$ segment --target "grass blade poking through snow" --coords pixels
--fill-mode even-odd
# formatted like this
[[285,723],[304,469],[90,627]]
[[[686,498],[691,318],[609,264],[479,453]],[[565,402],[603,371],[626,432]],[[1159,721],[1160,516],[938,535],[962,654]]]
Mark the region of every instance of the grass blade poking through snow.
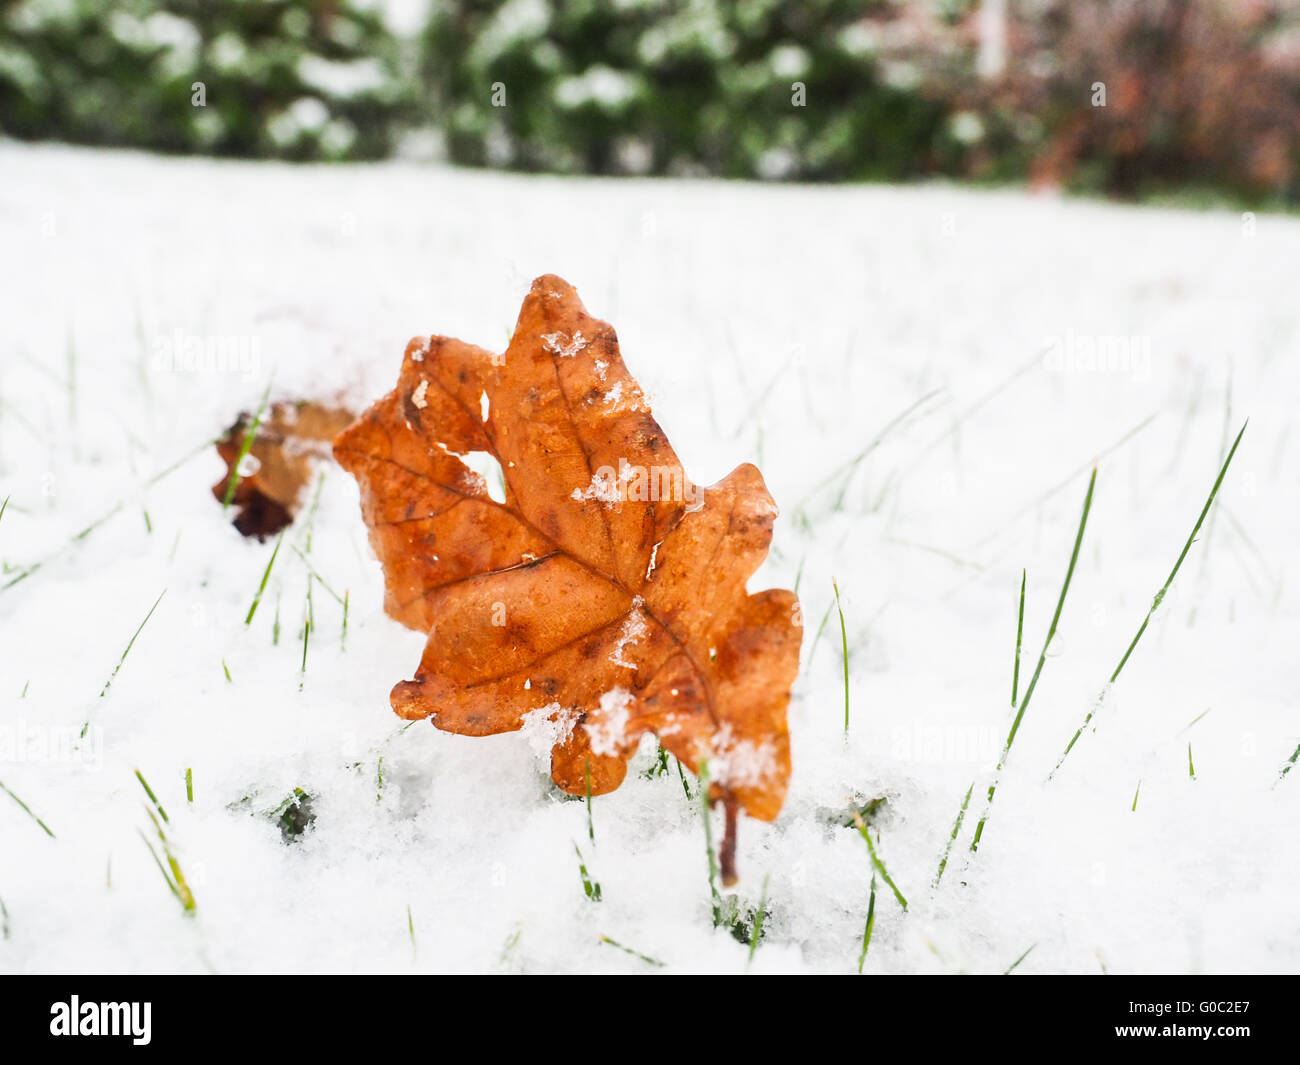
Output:
[[302,635],[303,644],[301,661],[299,691],[304,690],[308,650],[310,635],[314,625],[314,611],[312,594],[314,577],[310,572],[308,576]]
[[1011,706],[1015,707],[1017,703],[1022,646],[1025,597],[1027,574],[1027,570],[1022,569],[1022,581],[1020,589],[1015,652],[1013,671],[1013,685],[1011,699]]
[[600,935],[598,942],[613,947],[649,965],[660,968],[664,967],[664,963],[654,958],[626,946],[605,935]]
[[999,779],[1044,667],[1048,650],[1056,634],[1065,602],[1079,556],[1094,493],[1097,471],[1095,466],[1091,474],[1072,551],[1053,616],[1039,657],[1024,696],[1015,715],[986,796],[984,812],[977,826],[970,848],[972,852],[977,850],[990,813]]
[[748,948],[747,961],[747,967],[752,961],[762,936],[763,924],[766,916],[767,896],[769,877],[765,875],[760,895],[759,905],[755,915]]
[[133,771],[145,792],[157,811],[163,822],[170,823],[170,819],[161,804],[143,776],[139,769]]
[[169,889],[181,904],[186,915],[193,915],[198,907],[162,824],[170,821],[154,793],[138,769],[135,774],[150,800],[153,808],[146,804],[145,810],[153,825],[161,846],[162,855],[166,860],[166,866],[147,836],[140,833]]
[[850,711],[849,704],[849,664],[847,646],[846,624],[840,602],[840,598],[836,581],[833,578],[832,582],[835,598],[835,605],[838,613],[842,637],[843,666],[844,680],[844,730],[846,737],[849,730]]
[[1300,757],[1300,744],[1296,749],[1284,765],[1279,774],[1279,780],[1284,779],[1295,765]]
[[965,796],[961,805],[931,887],[938,888],[945,870],[954,844],[960,833],[973,791],[975,784],[972,782]]
[[1011,975],[1028,956],[1036,946],[1036,942],[1028,948],[1004,971],[1003,975]]
[[1212,506],[1234,456],[1248,425],[1248,421],[1243,424],[1226,457],[1204,505],[1182,550],[1163,585],[1156,594],[1146,615],[1111,676],[1106,689],[1093,708],[1088,711],[1083,721],[1065,748],[1049,778],[1057,772],[1093,719],[1097,708],[1111,686],[1115,683],[1166,595],[1190,550],[1203,523]]
[[274,549],[265,569],[258,589],[251,604],[245,619],[246,626],[251,624],[267,585],[271,571],[284,538],[283,530],[276,542]]
[[574,849],[578,859],[580,876],[585,896],[589,901],[596,902],[602,901],[602,890],[600,884],[590,874],[585,864],[585,860],[575,842]]
[[858,964],[858,973],[862,974],[874,927],[877,876],[873,869],[867,914]]
[[54,834],[50,828],[32,810],[25,802],[5,785],[0,781],[0,789],[18,804],[36,823],[51,838],[55,838]]
[[[150,609],[130,639],[117,664],[100,692],[100,697],[103,698],[107,693],[141,632],[153,614],[165,594],[165,588]],[[84,737],[85,731],[83,726],[82,736]]]
[[[113,682],[143,629],[150,619],[166,592],[164,588],[130,639],[124,650],[120,659],[102,688],[99,697],[102,698],[106,696]],[[79,736],[84,740],[89,728],[89,718],[83,724]]]
[[891,889],[902,909],[906,911],[908,907],[907,901],[892,879],[878,855],[866,825],[860,814],[855,811],[853,817],[854,822],[867,844],[874,869]]
[[824,489],[844,479],[833,510],[842,510],[843,501],[853,475],[867,457],[879,447],[891,432],[905,423],[914,413],[931,400],[942,393],[943,389],[935,389],[919,398],[888,422],[865,447],[862,451],[839,466],[813,487],[799,503],[800,508]]
[[591,785],[590,762],[588,758],[585,767],[585,796],[587,825],[589,841],[594,844],[594,824],[592,812],[592,794]]
[[232,464],[223,501],[223,508],[228,508],[231,504],[242,476],[241,469],[255,441],[256,434],[268,403],[271,386],[268,384],[257,411],[247,430],[235,463]]

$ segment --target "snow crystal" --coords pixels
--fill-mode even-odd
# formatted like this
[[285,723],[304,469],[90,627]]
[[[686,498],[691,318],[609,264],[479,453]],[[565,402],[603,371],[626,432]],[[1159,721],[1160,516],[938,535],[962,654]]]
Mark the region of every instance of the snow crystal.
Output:
[[642,597],[636,596],[633,601],[633,606],[625,618],[618,639],[609,657],[610,663],[635,670],[637,665],[624,659],[623,655],[628,645],[638,642],[646,633],[647,627],[642,610],[644,604]]
[[664,541],[660,540],[654,544],[645,575],[646,580],[650,579],[657,565],[657,552]]
[[599,708],[591,713],[583,726],[587,732],[592,752],[597,755],[608,756],[619,754],[626,742],[627,730],[633,698],[629,691],[619,686],[601,695]]
[[545,757],[548,761],[552,747],[567,741],[582,715],[578,708],[564,707],[558,702],[554,701],[534,709],[522,715],[520,732],[530,748],[539,758]]
[[579,330],[570,338],[559,332],[545,334],[541,337],[547,350],[561,357],[573,357],[587,347],[589,342]]
[[428,379],[421,381],[411,395],[411,400],[414,406],[421,409],[426,408],[427,404],[426,394],[429,384]]
[[713,738],[713,748],[708,760],[712,778],[734,787],[763,787],[779,767],[774,752],[769,744],[735,737],[730,725],[723,725]]
[[595,499],[608,505],[618,502],[621,497],[618,477],[613,471],[602,467],[593,474],[591,482],[585,491],[576,487],[571,494],[570,498],[579,501]]

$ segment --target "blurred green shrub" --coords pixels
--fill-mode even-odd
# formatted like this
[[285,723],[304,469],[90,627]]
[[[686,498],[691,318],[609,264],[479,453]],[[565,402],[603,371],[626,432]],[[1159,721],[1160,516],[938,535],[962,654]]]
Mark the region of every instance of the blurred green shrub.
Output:
[[39,0],[0,0],[0,129],[11,136],[187,152],[300,159],[379,158],[392,150],[395,124],[412,102],[400,77],[398,44],[378,16],[346,0]]
[[926,93],[923,66],[905,59],[886,67],[876,62],[878,39],[866,15],[888,15],[894,5],[877,0],[578,0],[554,4],[543,0],[437,0],[423,43],[423,73],[450,159],[467,164],[562,172],[711,174],[737,178],[896,179],[952,168],[962,149],[946,132],[946,103]]
[[[558,173],[668,174],[803,180],[895,180],[930,174],[1055,186],[1128,197],[1209,192],[1248,202],[1300,203],[1300,0],[1006,0],[1002,69],[976,68],[993,0],[432,0],[426,28],[399,42],[380,15],[388,0],[0,0],[0,130],[12,136],[226,155],[309,160],[375,158],[395,152],[409,133],[435,133],[443,154],[456,163]],[[1105,83],[1105,106],[1096,106],[1095,84]],[[194,106],[200,81],[207,106]]]

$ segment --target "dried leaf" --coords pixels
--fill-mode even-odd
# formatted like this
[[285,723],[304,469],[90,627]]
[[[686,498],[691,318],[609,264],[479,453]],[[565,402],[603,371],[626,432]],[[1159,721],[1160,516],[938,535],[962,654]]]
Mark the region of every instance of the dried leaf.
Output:
[[[622,359],[613,327],[589,316],[571,285],[549,274],[534,282],[504,356],[444,336],[413,340],[406,349],[398,385],[335,440],[335,455],[360,483],[363,515],[385,574],[387,613],[429,637],[416,676],[393,687],[391,705],[405,719],[431,718],[438,728],[471,736],[519,730],[530,714],[541,714],[555,729],[551,776],[569,794],[610,792],[625,778],[627,760],[647,730],[694,772],[707,760],[712,798],[762,820],[773,820],[781,810],[791,769],[786,710],[798,663],[801,621],[796,597],[786,589],[747,594],[744,584],[766,556],[777,511],[757,469],[746,463],[709,489],[692,485]],[[469,452],[487,452],[501,466],[505,502],[494,501],[483,478],[461,461]],[[733,880],[734,837],[723,843],[724,879]]]
[[303,489],[311,477],[314,464],[329,456],[329,443],[356,417],[352,412],[309,402],[275,402],[258,423],[250,446],[246,449],[247,436],[256,416],[244,412],[217,442],[217,452],[228,467],[225,476],[211,489],[218,501],[226,502],[232,476],[237,479],[230,501],[236,508],[235,527],[245,536],[263,539],[278,532],[292,522]]

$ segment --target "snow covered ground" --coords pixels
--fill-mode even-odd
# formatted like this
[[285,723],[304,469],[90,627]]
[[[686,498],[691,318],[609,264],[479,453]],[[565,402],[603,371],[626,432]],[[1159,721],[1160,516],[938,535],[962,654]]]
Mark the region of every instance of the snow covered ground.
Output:
[[[434,331],[502,348],[532,276],[559,272],[619,331],[624,357],[696,482],[710,484],[743,460],[758,462],[781,509],[772,557],[750,588],[798,583],[808,623],[791,716],[795,770],[788,802],[775,825],[741,821],[739,904],[770,910],[751,971],[856,971],[871,880],[870,856],[848,813],[877,796],[878,853],[910,905],[906,914],[881,882],[865,973],[1003,971],[1032,946],[1018,972],[1300,971],[1299,772],[1279,778],[1300,737],[1300,622],[1291,571],[1300,527],[1293,406],[1300,393],[1300,220],[1132,208],[939,187],[799,188],[708,182],[577,181],[387,165],[330,169],[234,164],[0,143],[0,500],[0,585],[47,561],[0,593],[0,778],[55,834],[0,794],[2,971],[643,971],[649,964],[600,940],[604,935],[676,971],[744,971],[748,949],[712,923],[701,817],[675,773],[652,778],[646,749],[620,792],[595,800],[593,846],[583,803],[562,800],[548,784],[546,754],[528,734],[475,740],[399,724],[387,692],[416,668],[423,640],[386,617],[351,478],[327,470],[310,540],[311,567],[351,603],[345,640],[339,603],[315,584],[315,624],[302,669],[306,529],[291,531],[252,625],[243,623],[273,546],[242,540],[209,493],[222,468],[206,442],[264,394],[366,403],[392,386],[407,338]],[[967,843],[1007,730],[1020,570],[1028,571],[1022,692],[1054,610],[1093,460],[1101,455],[1095,501],[1061,625],[1010,757],[977,855]],[[1044,779],[1123,653],[1184,543],[1238,426],[1249,426],[1211,517],[1111,696],[1055,780]],[[138,767],[170,816],[166,831],[198,904],[186,917],[139,836],[149,826]],[[168,370],[166,353],[197,338],[237,353],[226,369]],[[313,827],[289,844],[269,814],[298,786],[313,796]],[[835,577],[848,630],[851,724],[847,738],[838,618],[816,639]],[[960,804],[973,781],[976,794],[940,889],[930,887]],[[846,478],[821,483],[927,395]],[[131,636],[162,591],[163,598],[103,694]],[[574,843],[604,898],[585,898]]]

